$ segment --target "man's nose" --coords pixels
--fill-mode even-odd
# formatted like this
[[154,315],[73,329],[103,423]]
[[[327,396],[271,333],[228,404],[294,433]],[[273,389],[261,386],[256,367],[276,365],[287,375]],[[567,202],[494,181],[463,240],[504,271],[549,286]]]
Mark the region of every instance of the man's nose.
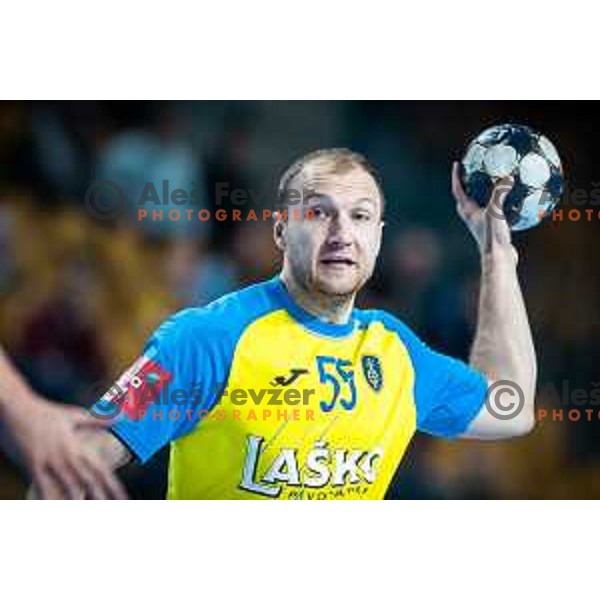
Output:
[[332,244],[347,245],[352,244],[352,237],[351,233],[352,225],[350,218],[342,213],[338,213],[330,220],[330,228],[328,238],[328,242]]

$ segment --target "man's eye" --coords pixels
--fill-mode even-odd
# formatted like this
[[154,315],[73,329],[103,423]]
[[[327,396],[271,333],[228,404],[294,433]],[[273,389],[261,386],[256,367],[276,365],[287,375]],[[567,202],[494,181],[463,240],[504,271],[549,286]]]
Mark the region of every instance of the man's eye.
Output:
[[326,214],[324,210],[319,207],[315,207],[313,208],[308,209],[311,210],[313,215],[313,218],[323,218]]
[[354,219],[360,221],[370,221],[372,217],[371,213],[361,211],[361,212],[354,213]]

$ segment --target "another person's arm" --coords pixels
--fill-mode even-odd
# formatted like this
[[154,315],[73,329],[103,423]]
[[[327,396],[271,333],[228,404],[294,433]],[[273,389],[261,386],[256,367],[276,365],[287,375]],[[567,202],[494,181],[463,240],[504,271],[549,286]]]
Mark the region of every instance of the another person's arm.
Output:
[[[75,433],[78,445],[87,457],[91,458],[94,464],[99,466],[101,472],[111,474],[132,460],[132,454],[118,438],[108,431],[100,429],[81,429]],[[78,499],[101,499],[101,497],[90,494],[90,486],[80,479],[78,482],[74,482],[68,496],[59,489],[53,490],[60,495],[56,497],[63,499],[71,498]],[[38,480],[34,482],[27,495],[28,499],[41,499],[42,495]],[[97,476],[102,477],[99,471]]]
[[5,423],[21,454],[32,477],[40,497],[49,499],[79,497],[83,488],[89,497],[100,499],[107,498],[121,499],[126,497],[124,488],[98,454],[90,451],[79,435],[85,432],[102,432],[102,437],[111,435],[101,429],[106,424],[80,408],[54,404],[37,395],[14,368],[0,347],[0,418]]

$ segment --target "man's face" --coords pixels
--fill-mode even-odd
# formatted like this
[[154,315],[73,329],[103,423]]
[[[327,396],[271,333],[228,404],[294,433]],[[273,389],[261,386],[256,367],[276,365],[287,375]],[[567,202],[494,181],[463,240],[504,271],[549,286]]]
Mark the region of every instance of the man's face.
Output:
[[[308,164],[290,183],[291,188],[300,192],[305,201],[288,207],[288,220],[277,243],[284,251],[284,259],[295,280],[302,288],[330,295],[339,296],[354,294],[365,284],[372,274],[380,248],[383,223],[381,219],[382,201],[377,185],[371,175],[358,166],[343,174],[330,173]],[[301,219],[293,219],[295,208],[300,211]]]

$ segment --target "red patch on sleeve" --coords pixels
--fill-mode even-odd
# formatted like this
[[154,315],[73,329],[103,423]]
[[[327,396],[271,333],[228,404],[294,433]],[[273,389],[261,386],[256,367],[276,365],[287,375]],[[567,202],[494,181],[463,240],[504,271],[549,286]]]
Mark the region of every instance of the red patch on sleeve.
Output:
[[131,420],[138,420],[142,418],[147,410],[148,405],[158,400],[161,391],[173,378],[172,374],[164,369],[160,364],[146,357],[141,357],[132,367],[121,376],[117,383],[122,391],[119,399],[122,403],[122,410]]

